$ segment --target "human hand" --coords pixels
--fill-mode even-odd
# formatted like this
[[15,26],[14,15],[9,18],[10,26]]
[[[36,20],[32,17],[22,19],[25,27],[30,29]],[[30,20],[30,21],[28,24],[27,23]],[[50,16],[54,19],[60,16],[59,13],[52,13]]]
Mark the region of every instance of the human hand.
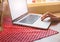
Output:
[[42,22],[45,18],[50,17],[51,18],[50,21],[60,21],[60,17],[58,17],[54,15],[52,15],[54,14],[50,12],[46,12],[41,18]]

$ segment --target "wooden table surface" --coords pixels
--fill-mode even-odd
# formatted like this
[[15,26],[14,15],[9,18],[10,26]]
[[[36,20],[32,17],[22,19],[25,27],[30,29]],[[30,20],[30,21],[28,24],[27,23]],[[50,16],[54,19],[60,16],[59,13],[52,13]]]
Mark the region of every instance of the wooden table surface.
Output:
[[[51,25],[50,28],[51,29],[58,31],[59,33],[55,35],[48,37],[44,38],[40,40],[34,41],[35,42],[60,42],[60,22],[54,25]],[[6,16],[6,15],[10,16],[9,8],[5,7],[4,8],[3,12],[4,10],[3,15]],[[60,13],[56,13],[56,16],[60,16]]]

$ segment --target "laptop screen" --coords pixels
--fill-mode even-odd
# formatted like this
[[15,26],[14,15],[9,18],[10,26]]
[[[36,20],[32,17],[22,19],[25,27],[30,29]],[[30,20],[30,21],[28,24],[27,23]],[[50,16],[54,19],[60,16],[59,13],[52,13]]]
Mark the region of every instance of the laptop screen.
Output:
[[9,5],[12,18],[12,20],[13,20],[24,14],[28,12],[27,5],[27,1],[25,0],[8,0]]

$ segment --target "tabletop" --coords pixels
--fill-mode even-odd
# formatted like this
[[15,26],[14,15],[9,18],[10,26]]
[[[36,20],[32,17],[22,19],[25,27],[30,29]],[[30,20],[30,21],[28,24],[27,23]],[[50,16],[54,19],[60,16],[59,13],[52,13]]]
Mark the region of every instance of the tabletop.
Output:
[[[33,42],[60,42],[60,22],[54,25],[52,25],[50,26],[50,29],[58,31],[59,33],[55,35],[51,36],[39,40],[37,40]],[[5,16],[7,14],[8,15],[9,12],[6,11],[7,10],[9,9],[5,7],[5,9],[3,8],[4,10],[3,11],[4,11]],[[60,15],[60,13],[56,15],[59,16]],[[5,10],[5,11],[4,10]]]

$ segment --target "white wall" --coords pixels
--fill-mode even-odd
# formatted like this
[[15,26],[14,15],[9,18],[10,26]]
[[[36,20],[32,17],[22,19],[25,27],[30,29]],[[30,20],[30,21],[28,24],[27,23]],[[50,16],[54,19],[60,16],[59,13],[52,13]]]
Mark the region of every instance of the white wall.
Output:
[[27,0],[28,5],[29,4],[32,3],[32,0]]

